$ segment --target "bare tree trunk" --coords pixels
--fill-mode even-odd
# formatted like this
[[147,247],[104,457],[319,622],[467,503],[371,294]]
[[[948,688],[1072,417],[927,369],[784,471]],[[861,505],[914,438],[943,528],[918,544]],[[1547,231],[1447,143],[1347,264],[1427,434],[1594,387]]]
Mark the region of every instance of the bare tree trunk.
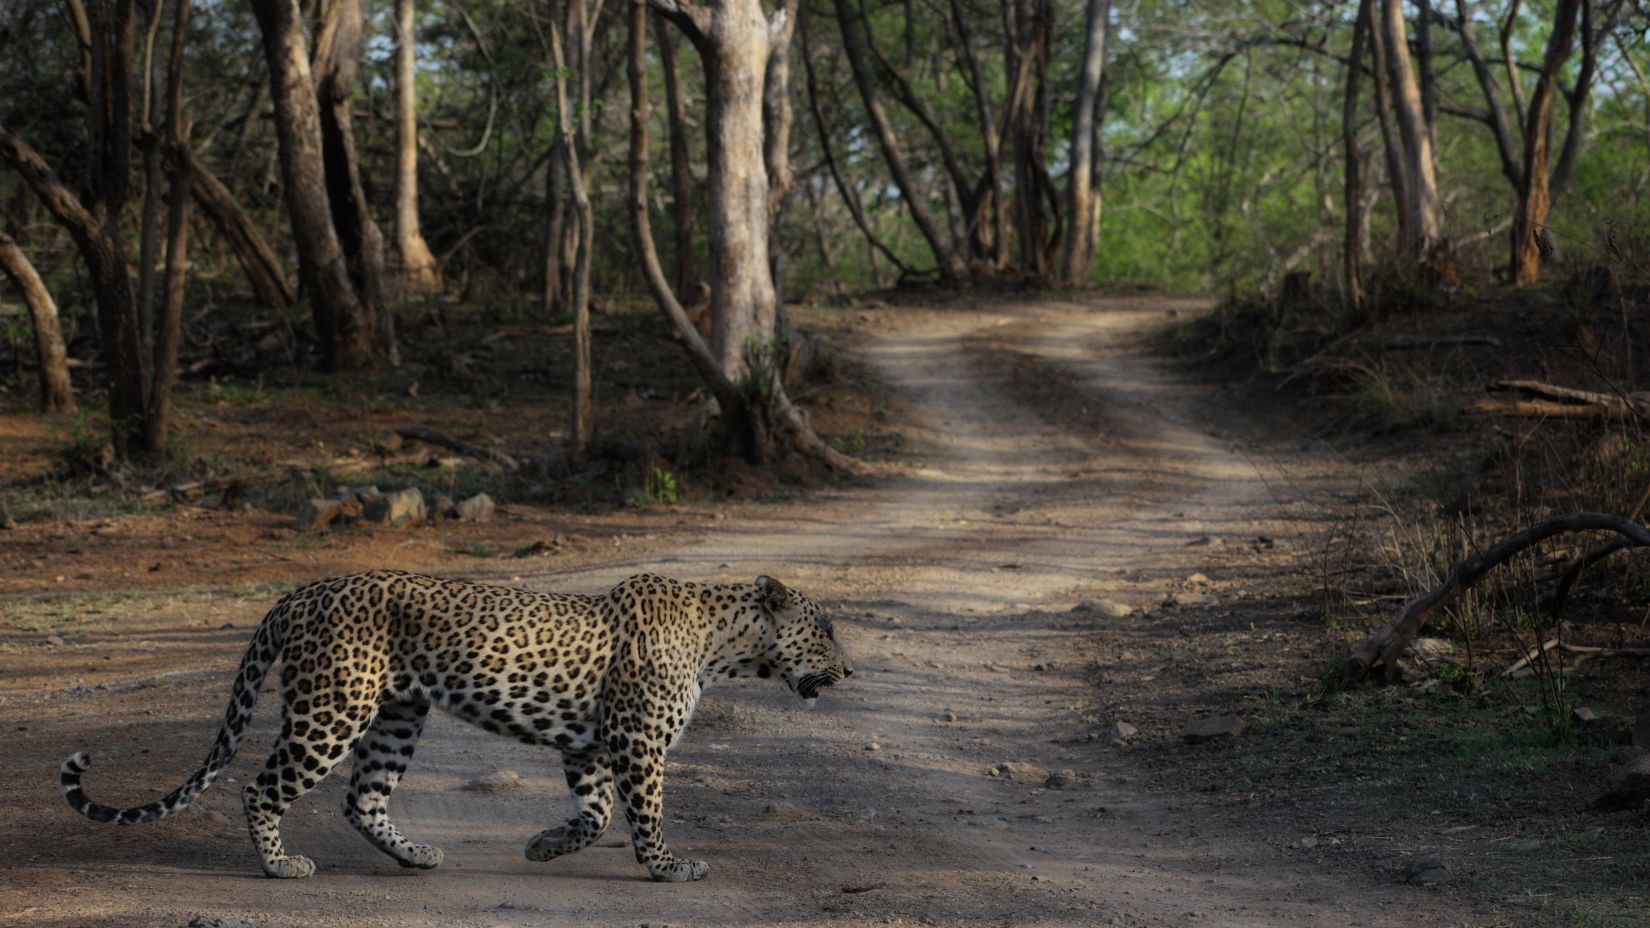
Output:
[[860,17],[847,0],[834,0],[845,51],[868,118],[877,137],[880,152],[917,227],[933,253],[941,277],[951,282],[966,278],[967,270],[947,239],[941,233],[927,206],[928,198],[917,186],[908,169],[902,150],[882,104],[880,93],[866,57]]
[[1059,277],[1063,282],[1074,286],[1086,283],[1093,266],[1100,228],[1100,191],[1095,175],[1096,103],[1105,60],[1110,0],[1089,0],[1087,7],[1087,25],[1084,54],[1073,115],[1071,161],[1067,184],[1067,203],[1068,221],[1063,263]]
[[[191,176],[187,160],[180,156],[186,145],[182,123],[183,54],[188,35],[190,0],[174,0],[172,44],[168,67],[167,118],[163,143],[173,165],[168,197],[167,244],[161,324],[154,340],[147,414],[144,421],[144,446],[151,455],[164,451],[168,443],[171,414],[171,399],[176,377],[177,357],[181,341],[181,322],[187,266],[187,245]],[[161,4],[156,0],[155,16],[159,14]]]
[[706,194],[708,217],[713,352],[724,375],[737,384],[747,373],[747,345],[768,346],[775,333],[775,296],[769,263],[768,182],[763,149],[763,99],[764,77],[770,49],[768,26],[757,0],[727,0],[711,10],[707,41],[700,51],[705,65],[707,154]]
[[710,11],[680,0],[650,0],[658,11],[683,31],[699,50],[706,71],[707,191],[714,343],[708,347],[692,326],[662,273],[652,242],[645,195],[647,132],[645,68],[646,0],[633,0],[629,73],[632,91],[631,188],[632,218],[648,284],[720,406],[732,450],[757,461],[770,460],[780,448],[792,448],[837,469],[855,470],[857,465],[823,443],[784,394],[780,358],[764,348],[771,345],[777,307],[767,258],[770,178],[764,151],[764,93],[775,40],[789,37],[787,21],[796,10],[788,4],[772,24],[763,17],[759,0],[727,0]]
[[1344,231],[1342,257],[1343,303],[1355,318],[1364,310],[1364,297],[1360,267],[1362,223],[1360,208],[1362,200],[1362,171],[1357,134],[1359,86],[1368,34],[1371,0],[1361,0],[1356,15],[1346,73],[1342,115]]
[[335,229],[349,264],[349,272],[362,308],[362,318],[374,357],[400,364],[388,298],[383,236],[370,211],[361,180],[352,124],[352,98],[361,56],[363,21],[360,0],[331,0],[315,43],[314,71],[328,199]]
[[420,230],[417,182],[417,120],[415,54],[415,9],[413,0],[395,0],[396,39],[395,68],[397,150],[394,233],[404,281],[417,289],[435,289],[439,287],[436,264]]
[[[573,203],[577,249],[573,266],[574,363],[572,415],[569,436],[569,453],[575,459],[582,459],[588,452],[593,432],[592,390],[590,364],[591,338],[589,312],[591,251],[593,239],[593,209],[587,193],[567,93],[568,71],[564,58],[560,32],[553,16],[550,21],[552,51],[555,67],[555,83],[560,149]],[[578,45],[584,45],[585,18],[584,0],[569,0],[568,18],[569,38]]]
[[1408,179],[1392,101],[1392,90],[1390,73],[1386,66],[1387,57],[1385,33],[1378,8],[1372,3],[1365,12],[1367,34],[1371,47],[1374,102],[1382,143],[1388,181],[1392,188],[1398,241],[1405,244],[1410,240],[1410,217],[1407,207],[1409,200],[1407,189]]
[[1015,172],[1015,212],[1021,274],[1041,279],[1050,279],[1059,238],[1058,200],[1046,170],[1049,136],[1050,106],[1045,78],[1050,51],[1053,12],[1050,0],[1012,0],[1003,4],[1005,28],[1008,44],[1005,70],[1009,79],[1008,133],[1012,141]]
[[40,382],[40,407],[46,413],[76,413],[77,409],[67,365],[67,357],[56,305],[38,274],[12,238],[0,231],[0,275],[8,276],[17,284],[31,318]]
[[974,237],[970,243],[970,251],[986,263],[992,273],[1000,272],[1010,262],[1008,217],[1004,202],[1000,131],[991,113],[985,75],[977,53],[969,16],[960,0],[950,0],[953,22],[958,32],[957,53],[969,76],[976,116],[985,154],[985,168],[976,202],[977,215],[969,219]]
[[330,369],[370,366],[377,358],[375,323],[357,296],[333,220],[323,159],[319,110],[297,0],[251,0],[260,27],[270,78],[284,191],[304,287],[313,312],[324,363]]
[[1443,203],[1438,184],[1432,138],[1426,122],[1425,109],[1410,57],[1401,0],[1382,0],[1385,64],[1391,86],[1391,101],[1396,113],[1403,154],[1408,236],[1407,251],[1426,280],[1447,283],[1455,278],[1455,271],[1444,229]]
[[654,17],[664,80],[671,171],[674,286],[678,292],[689,292],[698,282],[694,259],[693,214],[693,181],[689,159],[687,136],[688,130],[685,97],[678,68],[675,41],[662,18]]
[[1558,0],[1553,27],[1548,40],[1543,66],[1529,104],[1529,111],[1524,123],[1524,160],[1523,183],[1513,227],[1511,264],[1513,280],[1520,287],[1539,282],[1542,251],[1550,205],[1548,168],[1553,104],[1558,92],[1558,75],[1571,52],[1578,13],[1583,0]]
[[278,257],[256,224],[240,205],[231,191],[196,158],[186,145],[181,145],[174,163],[183,165],[189,173],[193,198],[234,251],[252,290],[262,305],[284,310],[294,301],[294,295]]
[[543,289],[541,295],[541,311],[547,316],[556,312],[572,298],[566,291],[566,281],[563,271],[562,247],[567,211],[566,197],[563,193],[566,159],[560,149],[563,143],[559,132],[552,144],[545,175],[546,218],[543,257]]

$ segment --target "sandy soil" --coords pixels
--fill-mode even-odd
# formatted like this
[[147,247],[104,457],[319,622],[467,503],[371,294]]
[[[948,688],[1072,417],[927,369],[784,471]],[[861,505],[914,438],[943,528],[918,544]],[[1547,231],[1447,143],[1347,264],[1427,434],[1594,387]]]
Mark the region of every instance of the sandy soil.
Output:
[[[435,872],[404,872],[357,837],[336,813],[347,776],[333,777],[287,817],[287,845],[320,865],[313,880],[263,880],[240,824],[234,784],[211,791],[192,811],[146,828],[114,829],[75,818],[56,795],[55,764],[74,749],[97,750],[87,789],[105,803],[132,804],[173,788],[203,756],[247,633],[273,598],[269,590],[110,595],[85,622],[0,626],[0,659],[22,671],[0,677],[0,925],[184,925],[199,914],[269,926],[792,925],[1450,925],[1470,922],[1455,896],[1401,884],[1367,861],[1327,860],[1287,851],[1288,824],[1192,813],[1181,784],[1107,744],[1106,731],[1131,708],[1164,702],[1162,689],[1195,687],[1230,699],[1274,648],[1243,617],[1257,590],[1298,563],[1269,475],[1332,485],[1332,468],[1219,393],[1179,380],[1137,349],[1141,333],[1190,301],[1116,299],[977,309],[880,311],[858,351],[913,413],[907,471],[872,487],[825,491],[797,504],[730,506],[724,519],[694,513],[655,535],[554,560],[450,561],[444,571],[545,589],[595,591],[637,570],[741,581],[769,572],[832,607],[857,673],[808,712],[780,688],[752,680],[711,690],[667,771],[667,835],[674,850],[711,861],[709,879],[680,886],[648,883],[617,830],[596,848],[544,865],[522,859],[524,840],[565,815],[565,790],[554,758],[442,718],[434,720],[394,804],[403,831],[445,847],[446,863]],[[1230,660],[1189,673],[1134,659],[1130,646],[1172,654],[1178,637],[1227,634]],[[227,775],[244,782],[276,724],[267,693],[259,725]],[[1175,593],[1232,618],[1219,633],[1159,604]],[[987,775],[1003,763],[1075,773],[1077,783],[1053,790],[1040,777]],[[504,768],[522,775],[518,789],[489,793],[462,789],[474,777]],[[1171,740],[1179,723],[1159,710],[1137,738]],[[1135,614],[1117,619],[1082,602],[1135,605]]]

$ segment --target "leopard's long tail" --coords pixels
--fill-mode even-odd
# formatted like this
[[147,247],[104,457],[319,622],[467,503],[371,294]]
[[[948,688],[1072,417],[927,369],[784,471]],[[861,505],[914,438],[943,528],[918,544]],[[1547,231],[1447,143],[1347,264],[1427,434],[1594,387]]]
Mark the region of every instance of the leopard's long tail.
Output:
[[212,750],[201,767],[178,788],[166,796],[142,806],[120,809],[93,802],[81,788],[81,777],[90,764],[90,756],[84,752],[76,753],[62,763],[60,775],[61,791],[71,808],[95,822],[131,825],[151,822],[185,808],[210,786],[235,755],[240,739],[250,725],[260,686],[281,648],[284,632],[285,598],[266,615],[237,671],[225,717]]

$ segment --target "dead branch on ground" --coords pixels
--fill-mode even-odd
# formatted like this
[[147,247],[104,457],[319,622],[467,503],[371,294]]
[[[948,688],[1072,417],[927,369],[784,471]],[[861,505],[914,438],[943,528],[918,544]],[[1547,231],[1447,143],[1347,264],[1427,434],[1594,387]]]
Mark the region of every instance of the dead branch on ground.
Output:
[[[1576,512],[1547,520],[1503,539],[1485,551],[1462,560],[1441,584],[1406,603],[1387,624],[1374,632],[1349,654],[1343,676],[1346,682],[1355,682],[1368,677],[1386,678],[1427,618],[1452,603],[1499,565],[1549,538],[1577,532],[1602,531],[1616,533],[1620,538],[1585,557],[1577,564],[1581,567],[1625,547],[1650,547],[1650,529],[1630,519],[1604,513]],[[1564,593],[1568,590],[1567,582],[1560,587]],[[1573,566],[1571,571],[1579,574],[1579,566]]]
[[495,464],[510,470],[519,470],[519,463],[509,455],[473,444],[434,430],[418,426],[401,426],[395,430],[401,437],[447,448],[469,457]]
[[1486,399],[1472,405],[1470,412],[1517,417],[1599,419],[1609,421],[1631,422],[1642,425],[1650,422],[1650,393],[1640,392],[1617,395],[1583,390],[1528,380],[1505,380],[1490,385],[1487,390],[1492,393],[1516,393],[1521,399]]

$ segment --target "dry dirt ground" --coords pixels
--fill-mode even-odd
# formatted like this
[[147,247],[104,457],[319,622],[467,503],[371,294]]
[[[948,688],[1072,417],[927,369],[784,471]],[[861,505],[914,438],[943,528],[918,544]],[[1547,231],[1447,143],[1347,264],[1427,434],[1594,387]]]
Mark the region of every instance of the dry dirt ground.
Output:
[[[1299,569],[1298,531],[1271,485],[1287,474],[1294,492],[1335,491],[1336,464],[1217,391],[1188,383],[1139,350],[1141,334],[1195,302],[1136,297],[950,310],[879,310],[855,352],[903,402],[911,451],[888,478],[787,503],[675,508],[632,533],[552,559],[419,558],[425,568],[540,589],[592,592],[641,569],[697,579],[743,581],[770,572],[830,607],[857,673],[810,712],[772,683],[745,681],[711,690],[667,771],[667,836],[675,851],[710,860],[710,877],[694,884],[650,884],[615,831],[596,848],[543,865],[523,859],[525,839],[568,813],[555,758],[442,718],[434,719],[393,805],[403,831],[446,850],[435,872],[404,872],[357,837],[338,812],[345,776],[332,777],[287,817],[287,845],[320,865],[312,880],[264,880],[239,822],[237,787],[259,765],[277,719],[271,694],[224,783],[184,814],[140,829],[98,826],[72,815],[56,794],[56,764],[78,748],[97,754],[87,790],[101,801],[135,805],[175,786],[204,756],[245,638],[284,584],[7,597],[0,610],[0,816],[0,924],[36,926],[183,926],[197,915],[260,926],[995,925],[1411,926],[1485,923],[1458,891],[1399,884],[1390,852],[1304,853],[1287,818],[1210,813],[1194,799],[1199,786],[1162,770],[1161,760],[1198,705],[1238,705],[1295,635],[1276,609],[1251,609]],[[501,769],[521,774],[518,787],[489,793],[463,789],[472,779]],[[1109,746],[1112,723],[1138,720],[1135,745]],[[1049,789],[1039,773],[1067,769],[1077,782]],[[13,552],[5,570],[26,570],[25,553]],[[144,550],[133,563],[173,557]],[[1008,762],[1017,775],[987,775]]]

